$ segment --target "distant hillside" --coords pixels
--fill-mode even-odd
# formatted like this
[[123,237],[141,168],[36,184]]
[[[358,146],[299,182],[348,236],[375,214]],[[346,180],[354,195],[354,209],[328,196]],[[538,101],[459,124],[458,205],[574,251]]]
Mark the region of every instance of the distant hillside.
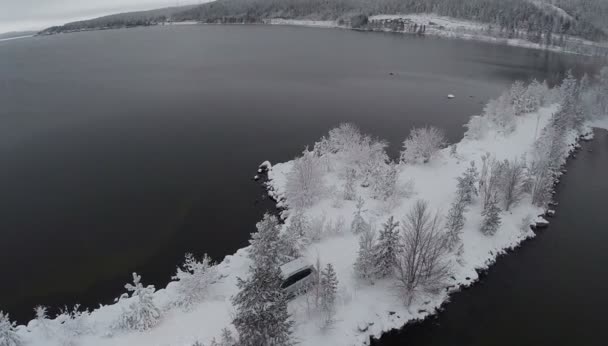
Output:
[[193,5],[187,5],[189,6],[170,7],[144,11],[122,13],[100,17],[95,19],[73,22],[58,26],[50,27],[38,33],[41,34],[53,34],[63,32],[112,28],[117,28],[152,25],[162,22],[172,20],[173,16],[177,13],[190,10],[197,6]]
[[487,23],[505,33],[522,31],[556,35],[568,35],[581,37],[594,41],[603,41],[608,39],[608,0],[219,0],[200,5],[170,8],[150,11],[126,13],[77,22],[47,29],[41,33],[52,33],[92,29],[150,25],[169,20],[182,21],[191,20],[213,23],[257,23],[273,18],[328,20],[338,20],[353,26],[362,25],[366,22],[360,19],[373,15],[384,14],[433,13],[440,15]]

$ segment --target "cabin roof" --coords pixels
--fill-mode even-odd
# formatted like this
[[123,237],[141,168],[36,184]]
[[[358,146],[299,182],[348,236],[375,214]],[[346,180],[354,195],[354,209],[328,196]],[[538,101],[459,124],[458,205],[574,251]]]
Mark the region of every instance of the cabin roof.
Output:
[[286,278],[308,267],[310,267],[310,263],[305,259],[302,257],[300,257],[281,266],[280,269],[282,274],[284,278]]

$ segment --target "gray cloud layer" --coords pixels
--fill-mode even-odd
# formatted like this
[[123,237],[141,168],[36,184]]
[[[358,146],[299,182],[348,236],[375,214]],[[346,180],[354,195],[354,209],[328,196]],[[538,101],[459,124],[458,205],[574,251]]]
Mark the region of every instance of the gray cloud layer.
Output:
[[53,25],[58,25],[70,21],[96,17],[102,15],[120,12],[150,9],[170,6],[192,4],[196,4],[200,0],[0,0],[0,33],[9,31],[26,30],[38,30]]

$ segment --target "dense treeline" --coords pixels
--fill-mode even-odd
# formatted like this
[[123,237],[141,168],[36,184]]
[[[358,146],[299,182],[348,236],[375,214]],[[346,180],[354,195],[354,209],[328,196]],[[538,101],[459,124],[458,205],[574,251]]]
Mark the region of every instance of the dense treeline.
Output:
[[[516,31],[523,30],[533,32],[574,35],[593,40],[602,40],[606,38],[606,33],[586,20],[587,16],[569,16],[551,6],[540,6],[532,1],[524,0],[380,0],[373,1],[355,0],[221,0],[210,3],[176,14],[177,20],[199,20],[204,22],[231,21],[254,22],[273,17],[292,18],[303,18],[323,20],[349,19],[356,15],[392,14],[403,13],[435,13],[440,15],[491,23],[505,31]],[[576,0],[570,0],[571,4]]]
[[219,0],[201,5],[122,14],[103,17],[87,21],[81,21],[47,29],[44,33],[51,33],[99,28],[107,28],[149,25],[170,20],[180,21],[189,20],[218,23],[256,23],[272,18],[308,19],[323,20],[341,20],[345,23],[355,26],[366,23],[359,17],[380,14],[433,13],[445,16],[478,21],[491,24],[494,28],[506,33],[526,32],[538,33],[538,37],[564,34],[577,36],[596,41],[608,39],[605,17],[608,13],[608,3],[597,0],[555,0],[553,5],[548,0],[373,0]]
[[51,34],[63,32],[112,28],[117,28],[154,25],[160,23],[170,20],[172,16],[179,12],[191,9],[195,6],[183,6],[179,7],[173,7],[144,11],[123,13],[105,16],[93,19],[68,23],[64,25],[51,27],[44,30],[40,34]]

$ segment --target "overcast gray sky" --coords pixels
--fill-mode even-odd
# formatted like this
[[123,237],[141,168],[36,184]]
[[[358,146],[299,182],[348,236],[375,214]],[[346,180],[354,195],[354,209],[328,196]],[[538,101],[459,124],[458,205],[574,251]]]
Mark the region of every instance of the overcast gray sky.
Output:
[[54,25],[62,24],[71,21],[85,19],[119,12],[150,9],[179,5],[194,4],[207,1],[203,0],[83,0],[0,0],[0,33],[11,31],[32,30],[39,30]]

